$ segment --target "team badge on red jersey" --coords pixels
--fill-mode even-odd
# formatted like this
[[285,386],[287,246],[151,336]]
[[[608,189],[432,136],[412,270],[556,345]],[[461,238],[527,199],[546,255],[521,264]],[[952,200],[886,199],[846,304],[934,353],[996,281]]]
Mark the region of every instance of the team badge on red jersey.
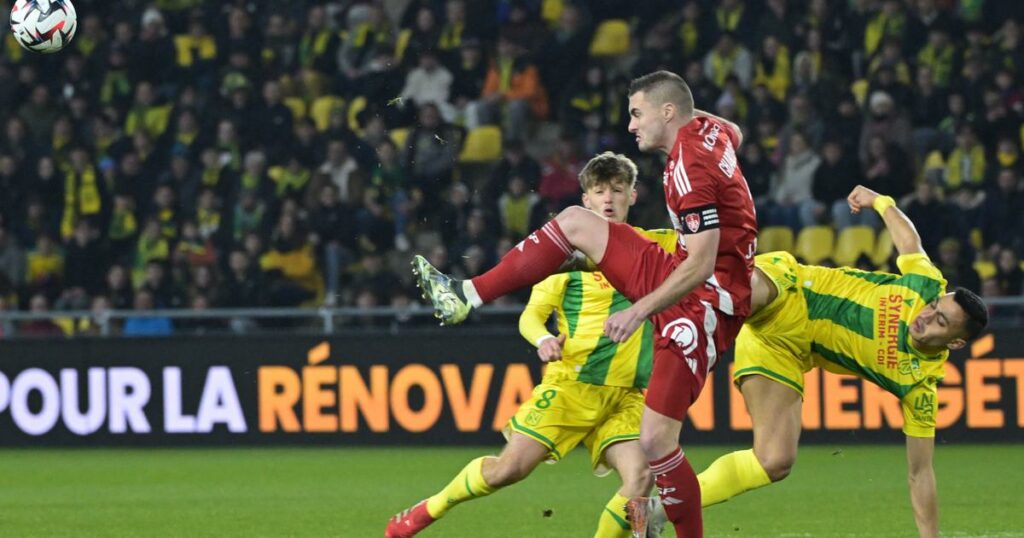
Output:
[[701,219],[698,213],[691,213],[686,215],[685,219],[685,223],[687,227],[692,233],[696,233],[700,228],[701,223]]

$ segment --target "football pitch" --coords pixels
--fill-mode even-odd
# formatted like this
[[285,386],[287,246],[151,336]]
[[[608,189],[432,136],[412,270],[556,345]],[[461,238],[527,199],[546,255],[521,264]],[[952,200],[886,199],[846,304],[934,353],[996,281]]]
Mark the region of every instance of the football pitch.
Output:
[[[226,449],[168,449],[0,450],[0,536],[176,536],[279,536],[379,537],[389,516],[439,489],[469,460],[496,448],[276,448]],[[916,536],[906,485],[905,456],[903,446],[804,446],[792,476],[784,482],[705,510],[706,535],[751,537]],[[600,510],[617,487],[617,478],[593,478],[584,452],[576,451],[558,465],[543,465],[527,480],[484,499],[463,504],[421,535],[425,537],[592,537]],[[1024,445],[938,446],[936,456],[943,536],[1024,537],[1024,515],[1020,484],[1024,478]],[[687,453],[698,470],[730,447],[691,447]]]

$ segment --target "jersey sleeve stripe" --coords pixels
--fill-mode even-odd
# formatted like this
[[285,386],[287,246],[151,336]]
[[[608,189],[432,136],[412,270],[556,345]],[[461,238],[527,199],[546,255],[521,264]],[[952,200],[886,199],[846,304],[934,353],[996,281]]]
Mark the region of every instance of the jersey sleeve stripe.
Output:
[[873,339],[873,332],[874,312],[870,309],[850,300],[837,296],[816,293],[806,288],[802,288],[808,309],[808,320],[827,320],[865,338]]

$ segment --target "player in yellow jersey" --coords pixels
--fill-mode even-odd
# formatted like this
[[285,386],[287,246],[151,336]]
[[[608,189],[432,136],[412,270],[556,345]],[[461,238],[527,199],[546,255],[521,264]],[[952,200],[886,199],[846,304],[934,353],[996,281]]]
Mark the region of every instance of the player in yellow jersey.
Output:
[[859,376],[895,395],[902,404],[907,451],[909,488],[918,531],[923,538],[938,535],[938,505],[932,464],[937,406],[937,389],[950,350],[958,349],[980,334],[988,322],[987,310],[979,296],[961,287],[947,294],[945,278],[926,256],[912,222],[896,207],[893,199],[858,185],[847,198],[853,212],[873,207],[883,219],[899,255],[897,262],[901,275],[842,268],[827,268],[801,265],[785,251],[758,255],[753,280],[752,312],[736,341],[734,380],[742,393],[753,422],[754,449],[730,453],[716,460],[699,477],[703,506],[724,502],[736,495],[786,478],[795,462],[801,426],[803,374],[814,367]]
[[[649,320],[621,344],[604,335],[604,323],[610,314],[626,309],[632,304],[609,284],[600,272],[575,271],[553,275],[536,285],[520,319],[520,333],[537,348],[540,359],[548,364],[544,377],[504,430],[508,443],[498,457],[486,456],[471,461],[442,491],[389,520],[386,537],[411,537],[462,502],[487,495],[527,477],[541,461],[556,462],[581,442],[588,448],[595,473],[602,476],[616,469],[623,484],[600,513],[596,538],[624,538],[632,535],[624,507],[630,498],[650,495],[654,482],[646,457],[638,441],[644,398],[642,391],[650,376],[653,357],[653,329]],[[606,152],[591,159],[580,173],[583,205],[612,222],[625,222],[630,208],[636,201],[636,165],[624,156]],[[674,230],[644,231],[637,231],[671,254],[679,243]],[[558,315],[558,336],[550,335],[544,324],[554,310]],[[660,530],[651,528],[649,535],[660,535]]]

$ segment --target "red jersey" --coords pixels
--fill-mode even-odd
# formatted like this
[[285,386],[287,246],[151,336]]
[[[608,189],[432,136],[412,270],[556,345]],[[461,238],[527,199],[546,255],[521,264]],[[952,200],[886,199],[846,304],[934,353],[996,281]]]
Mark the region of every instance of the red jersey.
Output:
[[738,165],[735,151],[736,133],[729,127],[709,117],[696,117],[680,129],[665,169],[663,181],[667,208],[673,225],[679,234],[680,247],[675,254],[681,260],[687,257],[685,236],[718,227],[721,234],[713,276],[691,292],[724,314],[747,317],[750,313],[751,277],[754,265],[757,229],[753,201],[745,179]]

